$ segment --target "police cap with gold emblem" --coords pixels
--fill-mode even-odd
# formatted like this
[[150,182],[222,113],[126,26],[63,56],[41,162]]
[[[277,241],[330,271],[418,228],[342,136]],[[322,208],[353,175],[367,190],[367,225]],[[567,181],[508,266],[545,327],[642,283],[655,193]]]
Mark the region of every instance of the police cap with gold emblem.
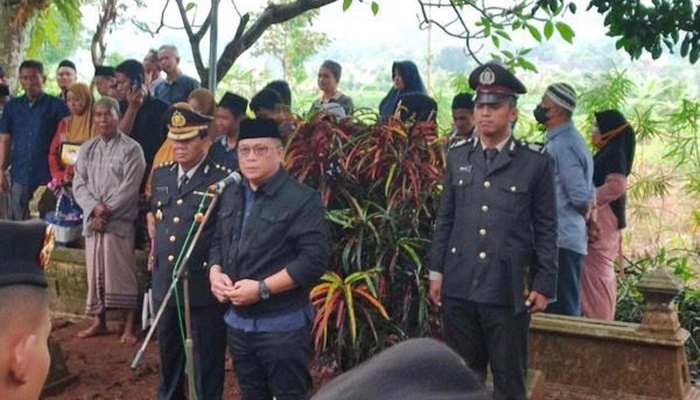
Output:
[[469,76],[469,84],[472,89],[476,91],[475,103],[497,103],[513,97],[517,98],[521,94],[525,94],[527,90],[523,83],[519,80],[502,65],[496,62],[488,62],[475,69]]
[[207,130],[212,120],[211,117],[203,115],[191,110],[191,107],[186,103],[176,103],[166,111],[164,118],[168,125],[169,130],[168,134],[168,138],[177,141],[181,141],[190,139],[200,135],[206,135]]
[[0,288],[18,285],[29,285],[44,288],[48,287],[43,268],[48,259],[51,243],[45,240],[52,237],[47,234],[47,226],[43,221],[35,220],[21,222],[0,220],[0,261]]

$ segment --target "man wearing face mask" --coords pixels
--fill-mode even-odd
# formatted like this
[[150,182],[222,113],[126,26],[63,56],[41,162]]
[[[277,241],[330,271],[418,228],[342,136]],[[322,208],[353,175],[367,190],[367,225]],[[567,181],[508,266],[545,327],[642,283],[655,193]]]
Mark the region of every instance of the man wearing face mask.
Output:
[[574,316],[581,316],[580,297],[579,299],[581,262],[587,251],[587,239],[586,222],[594,196],[592,156],[581,135],[576,129],[571,119],[576,105],[576,94],[573,88],[565,83],[555,83],[548,87],[534,113],[535,119],[546,127],[547,133],[545,149],[554,158],[558,225],[559,269],[557,287],[557,300],[546,310],[551,313]]

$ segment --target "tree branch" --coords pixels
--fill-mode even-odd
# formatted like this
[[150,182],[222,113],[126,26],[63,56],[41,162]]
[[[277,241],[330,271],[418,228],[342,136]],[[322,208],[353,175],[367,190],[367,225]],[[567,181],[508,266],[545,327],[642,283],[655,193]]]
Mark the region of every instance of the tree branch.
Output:
[[242,54],[254,44],[271,25],[285,22],[310,10],[319,8],[338,1],[339,0],[296,0],[292,2],[284,4],[276,4],[270,3],[250,27],[246,29],[250,18],[249,14],[245,14],[241,19],[235,36],[226,46],[223,53],[217,63],[217,83],[220,82],[238,58]]
[[[195,34],[190,23],[187,18],[186,10],[182,0],[175,0],[182,20],[183,25],[189,40],[191,46],[194,62],[200,78],[207,75],[207,70],[204,65],[200,47],[201,37]],[[210,16],[206,18],[210,21]]]
[[104,61],[106,49],[106,45],[104,42],[104,38],[107,28],[116,18],[117,14],[117,10],[116,6],[117,0],[105,0],[100,3],[101,12],[96,29],[91,41],[91,56],[93,65],[102,65]]

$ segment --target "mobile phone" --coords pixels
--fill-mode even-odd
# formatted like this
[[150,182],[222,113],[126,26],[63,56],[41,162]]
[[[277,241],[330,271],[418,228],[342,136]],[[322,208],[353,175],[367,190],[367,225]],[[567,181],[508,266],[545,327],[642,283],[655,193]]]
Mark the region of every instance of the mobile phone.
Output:
[[142,85],[143,85],[141,77],[139,76],[140,77],[136,77],[131,80],[131,87],[132,91],[142,90],[141,89]]

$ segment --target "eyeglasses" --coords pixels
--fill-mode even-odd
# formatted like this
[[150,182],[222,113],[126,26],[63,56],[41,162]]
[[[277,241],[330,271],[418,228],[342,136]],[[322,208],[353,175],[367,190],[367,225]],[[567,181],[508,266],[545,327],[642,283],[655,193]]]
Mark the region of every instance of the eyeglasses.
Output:
[[253,152],[255,156],[260,157],[265,157],[268,153],[273,147],[267,146],[256,146],[252,147],[238,147],[238,154],[243,157],[246,157],[250,155],[251,151]]

